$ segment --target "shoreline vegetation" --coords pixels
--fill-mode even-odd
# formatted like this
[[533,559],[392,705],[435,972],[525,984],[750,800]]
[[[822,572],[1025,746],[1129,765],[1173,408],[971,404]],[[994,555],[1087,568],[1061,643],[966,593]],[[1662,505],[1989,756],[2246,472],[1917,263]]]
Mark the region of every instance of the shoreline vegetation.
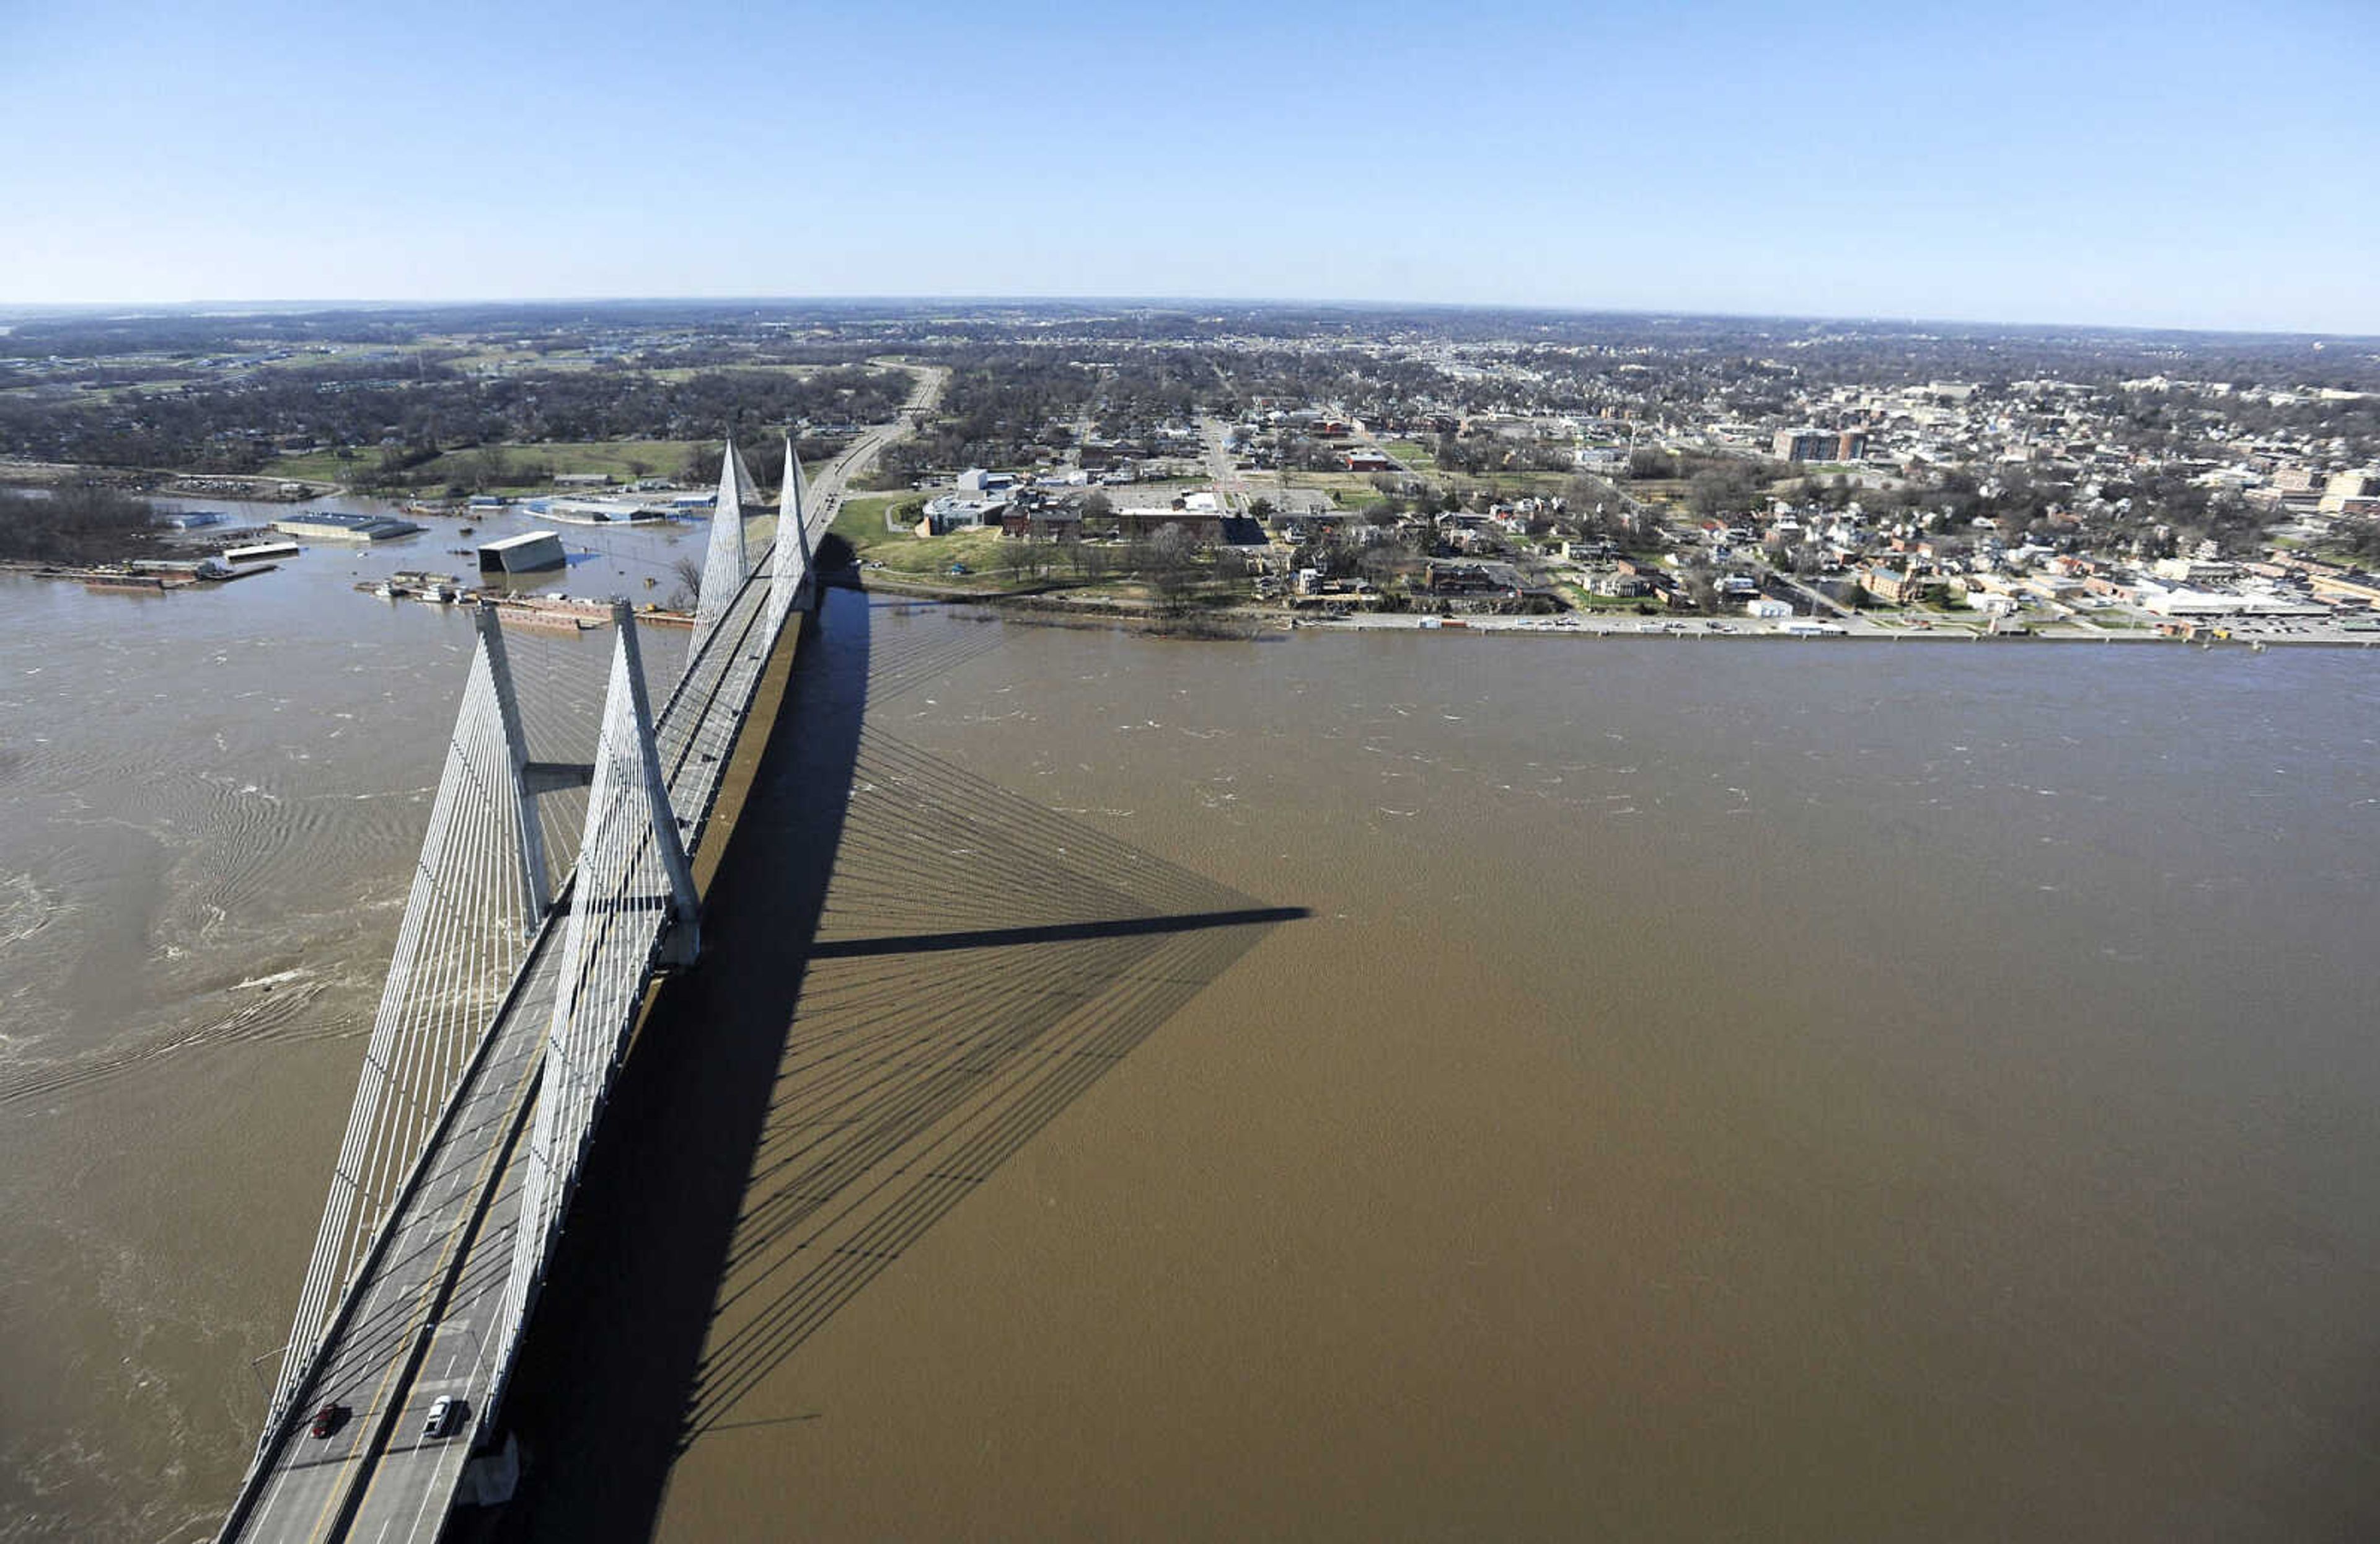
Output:
[[1961,629],[1884,629],[1815,634],[1765,631],[1741,626],[1711,631],[1683,623],[1623,624],[1604,618],[1439,617],[1432,615],[1347,614],[1299,616],[1246,607],[1173,614],[1111,599],[1071,602],[1047,594],[939,590],[927,587],[878,587],[871,574],[856,587],[889,600],[953,607],[980,607],[1013,624],[1084,631],[1115,630],[1152,637],[1201,641],[1274,641],[1295,631],[1429,632],[1450,637],[1564,638],[1647,641],[1791,644],[1990,643],[1996,645],[2153,645],[2260,650],[2268,646],[2356,650],[2380,648],[2380,638],[2182,638],[2146,630],[2048,631],[1998,635]]
[[120,563],[154,554],[162,545],[150,505],[142,498],[114,488],[84,482],[67,485],[41,496],[0,485],[0,562],[30,566]]

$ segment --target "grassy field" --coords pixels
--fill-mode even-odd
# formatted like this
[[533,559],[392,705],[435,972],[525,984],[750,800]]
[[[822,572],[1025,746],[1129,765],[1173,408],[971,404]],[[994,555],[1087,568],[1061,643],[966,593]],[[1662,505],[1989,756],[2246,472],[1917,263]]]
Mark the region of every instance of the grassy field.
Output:
[[915,542],[916,538],[888,531],[884,517],[887,510],[902,505],[921,505],[923,500],[909,494],[867,494],[847,497],[841,505],[831,529],[849,542],[856,552],[865,553],[875,546],[900,541]]
[[[517,480],[520,469],[536,463],[556,473],[601,473],[624,482],[644,476],[674,476],[684,464],[693,442],[658,440],[562,443],[504,446],[504,457],[515,480],[494,485],[491,492],[522,492],[545,487],[546,483]],[[359,449],[344,460],[334,450],[279,458],[260,475],[346,482],[378,463],[378,451]],[[409,472],[411,476],[430,475],[433,492],[451,481],[475,486],[480,471],[480,449],[450,451]]]
[[[1288,486],[1294,489],[1310,489],[1327,492],[1343,507],[1352,507],[1351,499],[1366,503],[1379,502],[1384,496],[1372,485],[1371,477],[1379,474],[1339,472],[1293,472],[1289,475]],[[1262,492],[1262,485],[1252,485],[1252,492]]]
[[[881,565],[887,576],[929,582],[942,590],[978,592],[988,595],[1044,587],[1060,572],[1057,554],[1045,548],[1038,553],[1050,570],[1039,578],[1026,570],[1008,567],[1008,562],[1029,552],[1020,543],[1007,541],[997,529],[965,529],[933,538],[881,533],[881,514],[875,518],[880,533],[866,550],[867,562]],[[953,574],[953,565],[965,568],[965,574]]]
[[[1122,575],[1086,580],[1060,549],[1042,545],[1028,546],[1004,538],[998,529],[960,529],[941,537],[920,538],[905,530],[886,530],[884,519],[887,507],[923,505],[917,494],[858,496],[845,501],[831,529],[847,540],[866,563],[880,565],[887,580],[910,580],[943,590],[992,595],[1058,589],[1078,597],[1148,602],[1151,591],[1136,578]],[[1212,579],[1194,587],[1191,599],[1195,605],[1240,599],[1241,588],[1233,583]],[[1030,565],[1010,566],[1027,557],[1040,561],[1041,573],[1033,573]],[[953,565],[967,572],[953,575]]]
[[867,555],[872,561],[881,562],[891,571],[924,577],[950,577],[948,571],[954,564],[970,569],[969,577],[992,578],[1002,538],[997,530],[975,529],[954,531],[942,537],[881,536]]
[[1433,453],[1422,442],[1412,440],[1390,440],[1383,443],[1382,448],[1415,473],[1432,472],[1437,467]]
[[[919,538],[908,532],[886,529],[885,511],[900,505],[923,504],[915,494],[858,495],[845,500],[830,529],[843,537],[866,562],[880,563],[892,573],[949,584],[953,587],[993,590],[1008,587],[1000,561],[1002,536],[995,529],[967,529],[935,538]],[[954,564],[970,570],[964,577],[948,574]]]
[[1525,495],[1558,496],[1564,492],[1573,474],[1546,471],[1488,473],[1473,480],[1492,484],[1499,497]]
[[339,482],[348,481],[358,467],[370,466],[377,457],[367,459],[364,452],[358,452],[352,460],[342,461],[332,452],[277,457],[261,475]]
[[1643,503],[1668,507],[1682,507],[1685,505],[1689,484],[1686,480],[1674,479],[1652,479],[1640,480],[1632,480],[1614,485]]

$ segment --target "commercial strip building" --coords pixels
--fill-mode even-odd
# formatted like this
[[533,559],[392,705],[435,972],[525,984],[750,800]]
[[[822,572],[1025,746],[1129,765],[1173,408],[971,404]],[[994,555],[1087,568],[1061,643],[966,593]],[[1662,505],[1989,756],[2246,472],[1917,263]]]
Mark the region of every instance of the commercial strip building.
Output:
[[427,528],[395,517],[311,511],[273,520],[272,529],[302,540],[325,540],[371,542],[416,534]]

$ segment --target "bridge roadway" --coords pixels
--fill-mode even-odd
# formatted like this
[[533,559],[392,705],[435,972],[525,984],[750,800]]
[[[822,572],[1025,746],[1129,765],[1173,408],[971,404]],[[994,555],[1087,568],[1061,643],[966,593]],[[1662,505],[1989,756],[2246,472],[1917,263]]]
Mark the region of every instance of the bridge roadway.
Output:
[[[482,1048],[333,1326],[322,1364],[261,1451],[257,1465],[221,1536],[227,1540],[433,1540],[462,1484],[480,1401],[496,1378],[497,1317],[513,1253],[533,1093],[560,974],[562,920],[573,898],[567,890],[541,928]],[[698,850],[722,776],[766,663],[767,575],[756,570],[710,643],[656,714],[656,738],[690,852]],[[441,1441],[422,1434],[430,1405],[443,1394],[472,1402],[455,1435]],[[332,1399],[353,1408],[346,1424],[325,1440],[308,1434],[312,1411]]]
[[[342,1299],[313,1375],[265,1437],[220,1538],[225,1540],[435,1540],[465,1479],[480,1402],[498,1379],[498,1319],[514,1248],[529,1125],[546,1031],[559,985],[562,923],[574,896],[566,885],[538,933],[512,990],[358,1277]],[[769,557],[764,553],[712,639],[655,713],[655,736],[690,856],[699,852],[719,785],[774,642],[765,637]],[[889,444],[915,432],[909,420],[869,429],[810,484],[806,551],[812,553],[840,507],[846,482]],[[428,1409],[443,1394],[471,1403],[455,1435],[442,1441],[423,1436]],[[328,1400],[350,1406],[351,1416],[326,1439],[310,1436],[311,1414]],[[948,373],[920,367],[908,410],[930,409]]]

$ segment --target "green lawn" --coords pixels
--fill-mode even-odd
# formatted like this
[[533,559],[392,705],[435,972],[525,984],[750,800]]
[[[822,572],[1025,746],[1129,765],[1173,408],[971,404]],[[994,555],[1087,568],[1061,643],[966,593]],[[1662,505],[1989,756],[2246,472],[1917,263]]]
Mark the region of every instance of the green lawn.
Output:
[[885,521],[886,510],[904,505],[921,506],[924,500],[907,494],[869,494],[845,497],[830,529],[848,541],[856,552],[867,552],[871,548],[892,542],[915,541],[915,537],[888,531]]
[[990,529],[967,529],[931,539],[884,531],[881,504],[871,513],[852,508],[861,500],[846,503],[832,529],[845,536],[868,561],[881,563],[887,570],[919,577],[948,578],[950,566],[961,564],[971,571],[966,578],[982,578],[989,586],[998,579],[1001,533]]
[[364,452],[358,452],[353,461],[341,461],[332,451],[300,456],[281,456],[272,463],[261,475],[336,482],[346,482],[354,476],[358,468],[373,464],[377,454],[368,460]]

